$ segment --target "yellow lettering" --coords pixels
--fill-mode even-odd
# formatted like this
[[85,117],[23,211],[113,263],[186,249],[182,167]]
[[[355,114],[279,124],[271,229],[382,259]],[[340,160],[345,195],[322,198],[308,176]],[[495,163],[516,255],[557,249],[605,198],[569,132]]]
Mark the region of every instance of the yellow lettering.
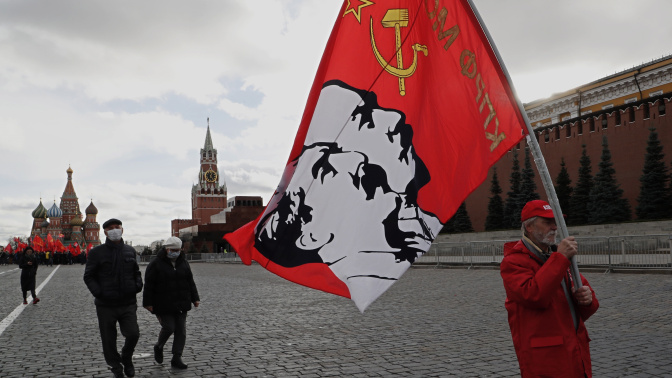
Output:
[[[483,125],[486,139],[492,142],[489,149],[492,153],[507,136],[503,133],[499,133],[499,121],[493,105],[486,90],[486,84],[477,68],[476,58],[475,54],[467,49],[464,49],[461,54],[460,58],[461,74],[470,79],[475,79],[475,83],[477,91],[476,104],[479,108],[479,112],[482,113],[487,103],[488,109],[488,113]],[[438,31],[438,41],[447,39],[444,45],[444,49],[447,50],[457,38],[460,32],[459,25],[456,24],[448,29],[444,29],[448,14],[448,10],[443,6],[439,11],[439,0],[424,0],[424,5],[426,13],[429,19],[432,20],[436,17],[432,25],[434,31]],[[488,132],[488,126],[492,124],[494,118],[494,133]]]
[[447,16],[448,12],[444,6],[439,12],[437,21],[434,22],[433,27],[433,31],[438,29],[440,24],[440,30],[438,34],[438,40],[442,40],[450,35],[450,37],[444,45],[444,49],[447,50],[457,38],[459,34],[459,26],[455,25],[447,30],[443,30]]
[[[428,1],[430,1],[431,0],[426,0],[424,1],[425,7],[425,9],[430,20],[434,18],[436,15],[436,10],[438,9],[439,1],[440,0],[434,0],[434,10],[430,12],[428,8]],[[437,30],[435,26],[433,30]]]
[[485,88],[485,84],[479,72],[476,77],[475,82],[478,92],[478,94],[476,98],[476,102],[479,102],[480,98],[483,93],[483,91]]
[[460,59],[460,64],[462,68],[461,73],[471,79],[473,79],[477,72],[477,68],[475,59],[475,55],[470,51],[465,49],[462,53]]
[[488,92],[487,94],[486,92],[484,99],[484,101],[480,104],[479,111],[481,113],[483,109],[486,102],[488,104],[489,112],[488,116],[484,124],[484,129],[487,129],[488,125],[492,119],[496,116],[496,113],[489,98]]
[[504,133],[497,133],[498,131],[499,120],[496,117],[495,122],[496,125],[494,134],[492,133],[485,132],[486,139],[490,140],[493,142],[490,147],[490,151],[492,152],[499,144],[501,142],[507,137]]

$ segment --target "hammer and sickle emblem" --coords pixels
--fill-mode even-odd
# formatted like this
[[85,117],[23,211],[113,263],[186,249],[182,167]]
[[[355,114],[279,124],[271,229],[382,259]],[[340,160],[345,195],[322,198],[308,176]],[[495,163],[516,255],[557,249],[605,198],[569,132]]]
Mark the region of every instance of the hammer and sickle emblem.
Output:
[[375,56],[381,66],[389,73],[394,76],[398,77],[400,95],[404,96],[406,92],[404,79],[413,75],[417,67],[417,57],[418,51],[422,51],[426,57],[429,51],[425,45],[416,44],[412,45],[413,53],[413,61],[410,67],[406,68],[403,67],[403,58],[401,48],[401,37],[400,28],[408,26],[408,9],[389,9],[386,13],[381,22],[383,27],[388,28],[394,27],[395,31],[397,68],[388,63],[378,50],[375,42],[373,28],[373,19],[370,20],[370,35],[372,48]]

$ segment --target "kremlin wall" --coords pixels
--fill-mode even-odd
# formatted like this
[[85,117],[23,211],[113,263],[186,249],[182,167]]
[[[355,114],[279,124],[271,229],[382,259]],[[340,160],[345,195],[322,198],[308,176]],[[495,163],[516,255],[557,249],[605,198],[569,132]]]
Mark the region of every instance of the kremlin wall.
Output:
[[[598,171],[602,150],[603,137],[607,137],[616,179],[632,209],[632,219],[636,220],[634,211],[636,207],[648,138],[652,127],[656,129],[669,168],[672,162],[672,55],[635,67],[550,97],[525,104],[525,109],[532,126],[554,183],[561,168],[560,164],[563,157],[574,187],[578,178],[579,161],[584,144],[591,161],[593,177]],[[493,172],[491,168],[487,178],[464,202],[475,231],[484,231]],[[502,199],[506,201],[506,194],[510,189],[509,181],[514,153],[518,153],[519,166],[524,166],[526,144],[524,140],[513,150],[508,152],[494,165],[502,191]],[[535,166],[534,168],[537,191],[542,199],[546,199],[546,194]]]

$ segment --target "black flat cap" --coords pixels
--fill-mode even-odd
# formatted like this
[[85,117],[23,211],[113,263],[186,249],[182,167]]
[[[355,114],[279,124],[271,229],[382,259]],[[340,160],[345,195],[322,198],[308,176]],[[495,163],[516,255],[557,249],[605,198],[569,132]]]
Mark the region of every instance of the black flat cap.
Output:
[[122,225],[122,223],[120,220],[113,218],[110,219],[103,223],[103,229],[105,229],[109,226],[114,225]]

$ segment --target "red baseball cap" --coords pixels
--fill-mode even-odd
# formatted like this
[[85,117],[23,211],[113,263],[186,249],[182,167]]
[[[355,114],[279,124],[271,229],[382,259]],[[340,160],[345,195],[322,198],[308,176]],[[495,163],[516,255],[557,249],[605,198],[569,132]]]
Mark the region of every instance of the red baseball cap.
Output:
[[547,218],[554,218],[554,214],[552,209],[549,203],[545,201],[541,200],[534,200],[526,203],[521,212],[521,221],[524,221],[533,217],[537,216]]

